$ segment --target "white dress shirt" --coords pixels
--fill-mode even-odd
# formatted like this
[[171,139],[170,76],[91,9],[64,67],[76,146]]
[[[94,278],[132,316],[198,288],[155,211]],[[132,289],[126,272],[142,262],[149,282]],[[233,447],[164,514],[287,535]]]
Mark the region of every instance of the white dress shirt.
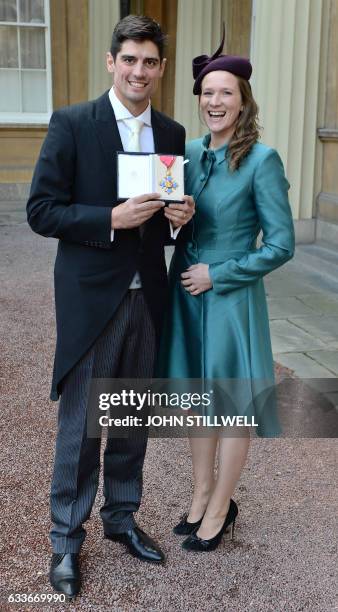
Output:
[[129,151],[128,146],[131,133],[124,120],[135,118],[143,122],[144,124],[140,132],[140,151],[146,153],[154,153],[154,144],[153,133],[151,125],[151,107],[150,100],[147,107],[143,113],[135,117],[121,102],[117,97],[112,86],[109,92],[109,98],[113,108],[124,151]]
[[[113,86],[112,86],[109,92],[109,97],[115,116],[124,151],[128,152],[130,149],[128,148],[131,134],[130,130],[124,120],[132,118],[135,118],[143,122],[143,125],[140,132],[140,151],[146,153],[155,153],[154,144],[153,132],[151,124],[151,105],[149,100],[147,108],[139,115],[135,117],[121,102],[116,95]],[[141,288],[142,285],[140,276],[138,270],[132,280],[130,287],[132,289]],[[179,233],[180,227],[174,230],[170,222],[170,230],[171,238],[175,239]],[[111,233],[111,241],[114,241],[114,231],[112,228]]]

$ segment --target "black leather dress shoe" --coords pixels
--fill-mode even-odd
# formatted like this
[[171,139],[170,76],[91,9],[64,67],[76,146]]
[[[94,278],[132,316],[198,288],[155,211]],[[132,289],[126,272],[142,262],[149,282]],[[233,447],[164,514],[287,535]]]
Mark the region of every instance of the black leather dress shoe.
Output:
[[80,574],[78,560],[79,556],[78,553],[65,553],[61,554],[55,553],[52,556],[50,571],[50,582],[54,590],[65,595],[67,599],[74,599],[79,592],[81,584],[80,579]]
[[125,544],[132,555],[144,561],[160,564],[164,562],[165,558],[164,554],[155,542],[141,529],[137,526],[133,527],[133,528],[122,533],[115,533],[111,534],[105,533],[104,537],[113,541],[117,541]]

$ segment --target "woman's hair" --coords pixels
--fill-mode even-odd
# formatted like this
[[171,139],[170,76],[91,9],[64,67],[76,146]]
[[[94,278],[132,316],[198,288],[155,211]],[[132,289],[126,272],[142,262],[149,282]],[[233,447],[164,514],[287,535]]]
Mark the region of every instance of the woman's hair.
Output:
[[250,151],[252,147],[258,140],[260,136],[260,127],[258,123],[258,107],[253,97],[250,84],[247,80],[237,76],[240,92],[241,93],[243,109],[238,117],[235,130],[228,144],[227,157],[230,169],[234,171],[239,168],[242,161]]

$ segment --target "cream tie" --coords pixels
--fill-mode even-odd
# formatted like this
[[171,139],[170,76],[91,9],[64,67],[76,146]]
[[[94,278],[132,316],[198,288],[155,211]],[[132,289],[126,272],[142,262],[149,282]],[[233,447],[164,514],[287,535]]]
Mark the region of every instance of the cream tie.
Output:
[[[130,130],[130,135],[129,140],[127,146],[127,152],[141,152],[140,141],[140,132],[144,124],[143,121],[139,120],[135,118],[129,118],[124,120],[125,123]],[[139,228],[139,233],[142,238],[144,231],[144,223]]]
[[129,119],[125,119],[124,121],[130,130],[130,135],[128,143],[128,151],[133,152],[141,152],[140,143],[140,132],[144,124],[143,121],[139,120],[135,118],[131,118]]

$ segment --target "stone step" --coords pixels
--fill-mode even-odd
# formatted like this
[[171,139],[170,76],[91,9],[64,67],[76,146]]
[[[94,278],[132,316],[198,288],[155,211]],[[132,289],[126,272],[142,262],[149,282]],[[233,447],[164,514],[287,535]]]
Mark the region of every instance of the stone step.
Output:
[[321,278],[325,278],[338,287],[338,248],[334,245],[323,242],[317,242],[313,244],[301,245],[296,246],[296,253],[295,257],[296,261],[302,264],[314,274],[318,274]]

